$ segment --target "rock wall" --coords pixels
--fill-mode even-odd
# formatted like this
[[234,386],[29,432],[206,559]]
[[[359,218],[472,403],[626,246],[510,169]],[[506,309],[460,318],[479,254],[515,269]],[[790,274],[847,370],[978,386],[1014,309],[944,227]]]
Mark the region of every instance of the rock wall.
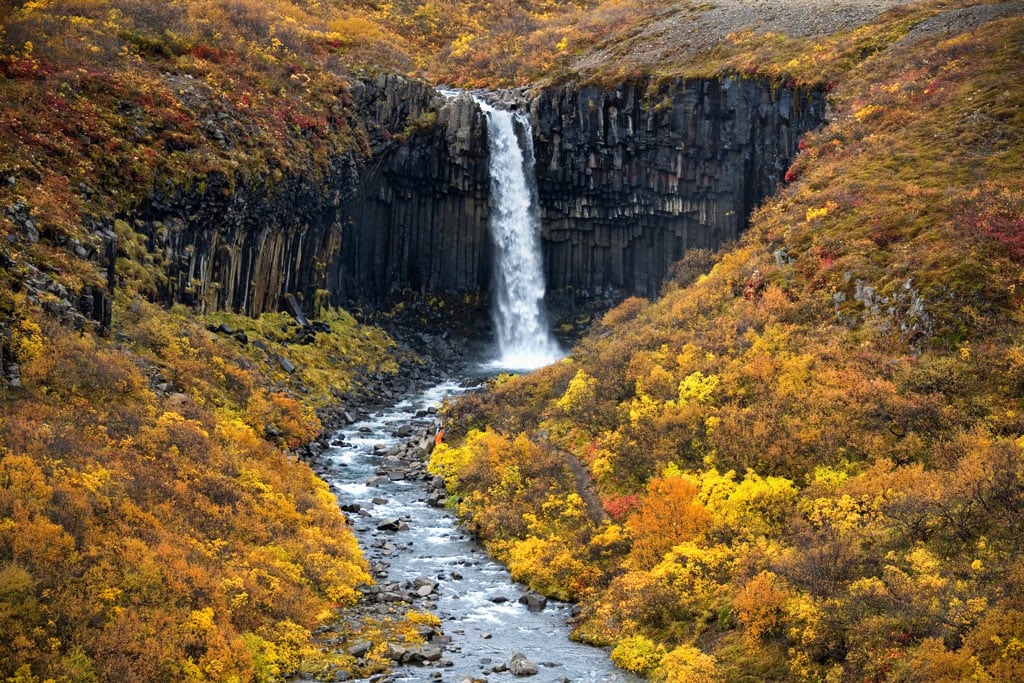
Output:
[[428,85],[389,75],[370,83],[355,83],[351,90],[353,131],[358,149],[338,154],[322,176],[290,176],[272,185],[237,184],[225,177],[211,176],[203,187],[154,192],[133,218],[135,230],[147,236],[149,249],[162,263],[168,278],[153,295],[168,302],[183,302],[203,310],[230,309],[252,314],[283,307],[283,296],[289,292],[310,303],[318,290],[327,290],[333,304],[374,303],[403,292],[460,292],[485,290],[490,279],[490,245],[486,227],[489,186],[483,116],[468,98],[450,101]]
[[534,123],[537,177],[542,208],[548,288],[552,291],[568,290],[583,298],[613,289],[644,296],[655,296],[671,264],[692,248],[715,249],[739,236],[754,206],[776,189],[792,159],[800,136],[824,120],[824,104],[821,92],[797,92],[757,80],[727,78],[697,81],[678,81],[655,87],[648,83],[624,84],[609,90],[568,85],[542,92],[530,105]]
[[[332,304],[377,304],[405,294],[486,294],[491,282],[492,245],[487,229],[490,189],[485,118],[469,96],[445,97],[428,85],[389,75],[351,88],[353,149],[337,155],[323,174],[290,176],[275,184],[245,185],[214,176],[201,188],[154,193],[132,219],[167,274],[156,296],[206,309],[226,308],[252,314],[279,307],[288,292],[310,303],[318,290],[326,290]],[[775,189],[796,150],[798,136],[823,120],[821,93],[798,93],[753,80],[724,79],[671,83],[656,89],[645,82],[604,89],[566,85],[525,99],[533,125],[548,288],[572,300],[628,294],[654,295],[672,262],[692,247],[716,248],[739,235],[753,206]]]
[[362,167],[356,191],[350,203],[344,207],[341,248],[332,273],[331,289],[341,300],[382,299],[408,290],[418,294],[477,292],[489,289],[492,247],[487,227],[490,189],[484,116],[469,97],[447,98],[432,91],[417,93],[419,107],[407,111],[410,92],[424,86],[401,81],[403,87],[369,86],[356,92],[372,139],[377,141],[370,161]]
[[321,184],[304,177],[288,177],[273,186],[257,187],[236,184],[226,177],[211,176],[205,186],[172,193],[154,192],[133,223],[135,230],[147,236],[149,250],[160,259],[167,277],[153,294],[167,302],[181,302],[201,310],[229,309],[254,314],[283,307],[283,294],[296,291],[308,296],[326,284],[327,255],[338,252],[341,241],[340,206],[356,181],[358,165],[352,156],[339,156]]

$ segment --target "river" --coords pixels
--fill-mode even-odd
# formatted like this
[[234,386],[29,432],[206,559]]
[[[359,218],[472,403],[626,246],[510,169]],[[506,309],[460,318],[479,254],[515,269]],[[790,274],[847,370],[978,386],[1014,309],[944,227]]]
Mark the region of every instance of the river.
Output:
[[[428,504],[431,493],[425,480],[389,471],[388,452],[408,440],[410,426],[429,428],[435,419],[429,410],[445,398],[463,391],[457,382],[446,382],[337,432],[333,446],[322,455],[322,475],[350,514],[357,539],[376,570],[378,586],[401,585],[427,593],[416,609],[429,609],[441,619],[446,641],[439,645],[444,655],[439,661],[395,667],[392,681],[519,680],[503,669],[517,652],[536,665],[538,673],[528,680],[547,683],[557,681],[628,682],[641,680],[613,666],[604,650],[569,641],[570,605],[550,601],[541,611],[533,611],[518,601],[528,590],[513,580],[503,566],[490,559],[481,546],[460,529],[450,511]],[[382,530],[377,527],[397,521],[399,530]]]

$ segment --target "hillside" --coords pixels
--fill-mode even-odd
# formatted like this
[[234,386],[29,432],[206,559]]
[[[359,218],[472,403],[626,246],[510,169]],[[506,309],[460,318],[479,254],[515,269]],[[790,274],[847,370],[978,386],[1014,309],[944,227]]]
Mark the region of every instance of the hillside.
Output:
[[[552,595],[580,600],[579,638],[612,646],[619,665],[661,680],[1007,680],[1022,669],[1024,486],[1020,272],[1024,257],[1022,23],[1020,3],[835,1],[656,3],[645,0],[455,2],[451,1],[9,0],[0,3],[0,635],[0,679],[16,681],[278,680],[383,670],[382,637],[416,638],[415,621],[366,624],[376,646],[364,660],[313,645],[312,632],[345,621],[368,569],[334,497],[298,456],[341,405],[354,406],[426,363],[386,334],[331,306],[333,292],[318,289],[301,302],[313,325],[300,324],[271,286],[245,281],[245,312],[215,310],[224,282],[204,282],[205,254],[171,243],[180,226],[159,217],[166,205],[214,235],[267,231],[272,218],[283,222],[263,257],[321,274],[326,266],[294,245],[316,241],[290,206],[239,218],[212,205],[224,201],[317,201],[332,208],[353,200],[337,178],[360,175],[381,154],[438,131],[437,113],[385,93],[375,113],[362,97],[378,83],[444,83],[470,87],[642,84],[657,115],[657,84],[687,77],[765,79],[765,90],[794,85],[828,90],[829,124],[804,138],[783,190],[757,210],[743,240],[717,255],[696,249],[677,265],[657,300],[629,299],[602,318],[565,361],[528,377],[506,378],[450,410],[451,443],[434,458],[468,524],[517,575]],[[434,327],[446,303],[427,296],[397,314]],[[323,248],[340,250],[341,239],[327,230]],[[210,241],[222,256],[238,246]]]
[[[565,361],[530,376],[500,379],[489,391],[451,407],[449,432],[460,432],[459,445],[434,452],[433,467],[447,479],[460,514],[517,576],[546,592],[583,603],[576,635],[589,642],[611,645],[616,663],[657,680],[763,680],[896,681],[1011,680],[1021,672],[1024,467],[1022,449],[1020,238],[1024,225],[1021,17],[1017,6],[1011,16],[976,25],[965,12],[921,25],[905,37],[837,73],[835,45],[824,40],[816,54],[793,52],[792,74],[830,74],[831,124],[804,139],[784,190],[757,211],[745,236],[723,255],[695,252],[680,262],[657,301],[630,299],[607,314]],[[762,49],[790,50],[791,42],[780,38]]]

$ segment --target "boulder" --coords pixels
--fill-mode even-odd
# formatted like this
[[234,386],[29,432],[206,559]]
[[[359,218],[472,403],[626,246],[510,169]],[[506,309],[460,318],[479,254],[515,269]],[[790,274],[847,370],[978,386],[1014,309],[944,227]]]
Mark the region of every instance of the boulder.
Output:
[[542,595],[534,591],[530,591],[520,597],[518,602],[525,605],[530,612],[538,612],[544,610],[547,605],[547,599]]
[[408,649],[396,643],[388,643],[386,652],[386,656],[392,661],[401,663],[408,660],[409,654]]
[[513,655],[508,665],[508,671],[514,675],[523,677],[537,675],[539,672],[538,667],[532,662],[522,653],[518,652]]
[[376,529],[383,531],[399,531],[408,530],[409,528],[408,524],[398,518],[386,518],[378,523]]
[[353,657],[360,658],[364,656],[372,649],[373,645],[371,641],[367,640],[358,640],[346,649],[346,653]]

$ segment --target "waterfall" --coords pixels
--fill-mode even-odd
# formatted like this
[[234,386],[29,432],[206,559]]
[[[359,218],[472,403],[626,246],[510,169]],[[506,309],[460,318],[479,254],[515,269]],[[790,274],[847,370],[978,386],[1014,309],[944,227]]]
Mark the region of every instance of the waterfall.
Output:
[[[543,304],[545,285],[541,254],[539,206],[535,179],[532,166],[533,156],[532,132],[528,118],[524,115],[496,108],[478,98],[474,98],[487,118],[492,196],[490,229],[495,249],[495,279],[492,310],[499,352],[495,367],[522,370],[534,369],[553,362],[564,355],[551,334]],[[516,132],[517,123],[522,131],[522,146]]]

